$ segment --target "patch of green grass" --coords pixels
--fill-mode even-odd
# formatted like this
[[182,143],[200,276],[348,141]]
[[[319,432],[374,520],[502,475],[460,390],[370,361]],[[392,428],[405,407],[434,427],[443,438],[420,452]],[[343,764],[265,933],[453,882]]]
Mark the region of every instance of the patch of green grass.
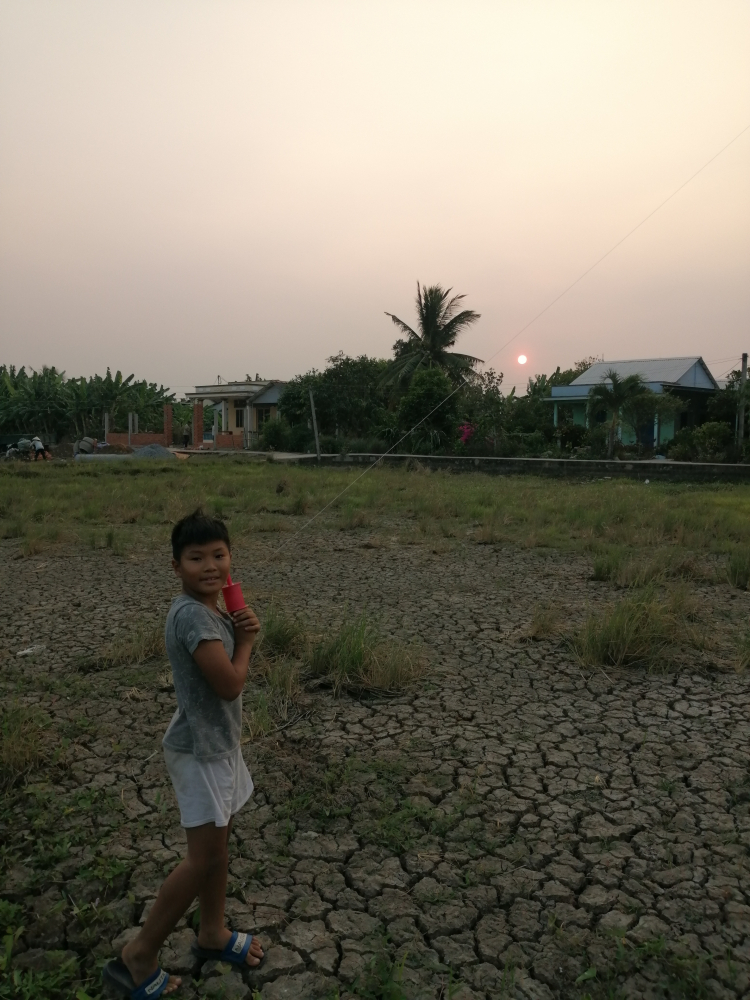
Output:
[[589,969],[596,969],[586,985],[589,1000],[608,1000],[623,995],[621,990],[628,978],[639,972],[650,981],[665,1000],[705,1000],[713,994],[710,988],[713,960],[710,955],[688,954],[684,947],[660,938],[633,945],[623,937],[614,937],[611,944],[612,951],[609,964],[605,966],[599,953],[597,968],[590,964]]
[[395,963],[389,952],[387,939],[385,939],[376,953],[352,985],[352,992],[363,1000],[409,1000],[409,996],[403,983],[403,974],[407,953]]
[[326,679],[336,691],[344,689],[396,692],[404,689],[424,675],[426,664],[421,648],[416,644],[407,644],[391,639],[385,639],[364,612],[357,618],[346,622],[331,635],[311,645],[308,655],[308,663],[313,674]]
[[127,547],[145,537],[168,550],[169,527],[186,512],[201,504],[221,510],[232,533],[293,530],[291,519],[266,514],[277,509],[280,495],[289,497],[293,509],[315,512],[348,487],[340,505],[323,514],[309,530],[362,526],[360,518],[403,518],[435,523],[451,518],[460,537],[476,530],[476,540],[531,546],[545,545],[565,550],[589,550],[591,545],[621,547],[648,560],[662,549],[675,548],[689,554],[707,552],[727,557],[737,546],[750,549],[750,486],[743,484],[642,484],[625,480],[599,482],[559,481],[537,477],[491,477],[480,473],[415,475],[403,468],[377,467],[359,481],[360,470],[306,466],[285,468],[281,483],[276,463],[248,461],[240,457],[218,462],[205,457],[177,463],[133,462],[98,466],[94,463],[49,464],[38,468],[3,464],[0,468],[0,535],[23,537],[35,523],[28,518],[41,515],[40,528],[58,530],[62,539],[84,538],[94,533],[97,546],[106,545],[107,528],[115,528]]
[[81,978],[76,959],[72,958],[62,963],[59,967],[50,971],[37,972],[32,970],[13,969],[0,977],[0,1000],[74,1000],[92,1000],[99,995],[98,984],[86,984],[92,992],[87,994]]

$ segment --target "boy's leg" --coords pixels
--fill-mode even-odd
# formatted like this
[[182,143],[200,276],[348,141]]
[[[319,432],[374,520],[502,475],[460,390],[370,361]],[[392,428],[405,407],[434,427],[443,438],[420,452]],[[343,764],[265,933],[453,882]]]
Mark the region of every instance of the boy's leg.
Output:
[[[188,850],[187,857],[170,874],[162,885],[152,908],[138,936],[123,949],[122,958],[137,985],[144,981],[158,967],[158,952],[161,946],[188,908],[195,897],[202,893],[203,885],[212,883],[217,877],[226,886],[227,835],[225,828],[218,828],[213,824],[207,824],[187,830]],[[170,977],[170,983],[165,992],[169,993],[180,984],[179,978]]]
[[[223,834],[222,849],[222,865],[221,873],[217,866],[216,873],[204,883],[199,892],[200,910],[200,928],[197,941],[202,948],[223,949],[231,937],[231,932],[225,926],[224,920],[228,866],[228,845],[233,822],[231,818],[226,828],[218,828],[217,832]],[[252,967],[258,965],[263,956],[263,952],[257,939],[253,938],[247,958],[247,964]]]

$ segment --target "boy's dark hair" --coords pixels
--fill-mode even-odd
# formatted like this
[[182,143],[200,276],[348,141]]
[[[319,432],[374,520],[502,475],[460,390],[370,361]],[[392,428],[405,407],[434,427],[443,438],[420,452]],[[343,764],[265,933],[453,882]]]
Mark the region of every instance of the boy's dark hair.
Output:
[[223,541],[231,551],[231,545],[228,531],[225,524],[222,520],[206,515],[201,508],[197,508],[194,512],[181,519],[173,528],[171,538],[173,557],[178,562],[185,548],[190,545],[201,545],[216,541]]

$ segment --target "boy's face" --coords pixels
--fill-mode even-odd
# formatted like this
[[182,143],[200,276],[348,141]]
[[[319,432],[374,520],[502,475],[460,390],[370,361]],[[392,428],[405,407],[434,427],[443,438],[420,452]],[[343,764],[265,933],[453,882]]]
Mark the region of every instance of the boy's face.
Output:
[[179,560],[172,559],[173,568],[182,581],[184,588],[193,593],[206,596],[217,595],[226,582],[230,570],[231,556],[229,549],[224,541],[216,541],[204,544],[187,546],[183,551]]

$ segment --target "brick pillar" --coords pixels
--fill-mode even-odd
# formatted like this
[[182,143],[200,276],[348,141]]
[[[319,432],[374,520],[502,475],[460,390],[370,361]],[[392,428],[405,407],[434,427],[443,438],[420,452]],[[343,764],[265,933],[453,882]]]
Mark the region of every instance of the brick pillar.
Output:
[[193,447],[198,448],[202,447],[203,441],[203,430],[204,412],[203,401],[194,403],[193,410]]
[[164,404],[163,432],[165,437],[165,446],[170,447],[173,443],[173,409],[171,404]]

